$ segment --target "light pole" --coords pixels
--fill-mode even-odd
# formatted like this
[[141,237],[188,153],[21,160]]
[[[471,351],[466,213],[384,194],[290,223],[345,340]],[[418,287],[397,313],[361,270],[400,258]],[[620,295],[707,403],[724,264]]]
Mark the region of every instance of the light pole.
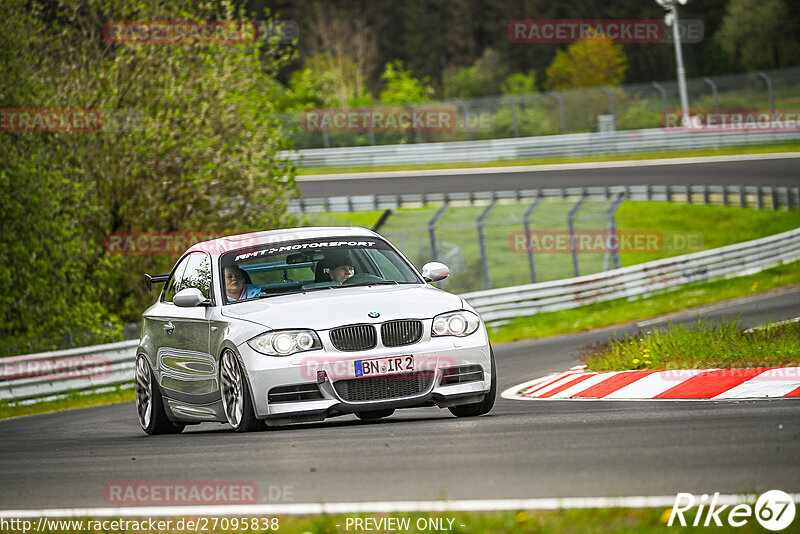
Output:
[[666,10],[665,21],[666,26],[672,26],[677,68],[679,90],[682,112],[682,124],[687,127],[690,118],[687,92],[680,39],[678,21],[677,2],[684,6],[688,0],[656,0],[654,1]]

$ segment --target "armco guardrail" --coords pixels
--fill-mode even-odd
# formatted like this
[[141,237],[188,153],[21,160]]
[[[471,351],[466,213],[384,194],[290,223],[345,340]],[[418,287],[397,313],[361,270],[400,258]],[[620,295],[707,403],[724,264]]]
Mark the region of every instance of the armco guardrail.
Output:
[[800,139],[800,132],[724,131],[720,132],[691,130],[681,131],[669,131],[665,129],[645,129],[620,131],[454,142],[447,142],[310,149],[282,153],[283,157],[298,161],[305,167],[349,167],[382,165],[472,162],[483,162],[499,160],[511,160],[562,155],[591,155],[632,152],[703,148],[790,141]]
[[[487,322],[535,314],[539,312],[574,308],[600,301],[640,296],[658,290],[672,288],[688,283],[723,276],[751,274],[780,263],[800,259],[800,228],[791,231],[752,241],[604,272],[599,274],[555,281],[471,293],[461,295],[478,310]],[[0,359],[0,400],[13,401],[40,398],[103,386],[133,382],[137,339],[118,343],[6,358]]]
[[11,401],[39,398],[123,383],[132,381],[134,376],[135,352],[139,340],[129,340],[116,343],[19,356],[0,358],[0,400]]
[[460,295],[479,311],[485,321],[490,322],[535,314],[541,312],[575,308],[601,301],[642,296],[657,290],[673,288],[689,283],[727,276],[751,274],[772,266],[800,258],[800,228],[760,239],[681,256],[663,259],[586,276],[534,284],[476,292]]

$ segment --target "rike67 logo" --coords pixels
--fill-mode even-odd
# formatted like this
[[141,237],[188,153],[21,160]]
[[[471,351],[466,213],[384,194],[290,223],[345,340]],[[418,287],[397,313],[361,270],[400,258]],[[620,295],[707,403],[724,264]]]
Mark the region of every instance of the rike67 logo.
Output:
[[772,531],[781,531],[790,525],[794,519],[796,511],[792,496],[780,490],[770,490],[760,495],[754,505],[738,502],[734,504],[730,497],[720,499],[720,493],[714,493],[710,501],[707,493],[701,496],[698,503],[694,495],[687,493],[678,493],[667,522],[667,526],[673,526],[676,520],[682,526],[687,526],[687,519],[683,516],[697,504],[699,505],[691,525],[695,527],[702,526],[706,527],[711,525],[721,527],[726,523],[732,527],[741,527],[754,517],[763,528]]

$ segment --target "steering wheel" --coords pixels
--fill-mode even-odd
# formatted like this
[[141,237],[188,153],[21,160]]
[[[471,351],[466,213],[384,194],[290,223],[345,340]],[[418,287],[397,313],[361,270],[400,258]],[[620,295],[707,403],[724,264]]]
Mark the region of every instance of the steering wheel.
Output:
[[358,273],[348,278],[342,282],[342,285],[361,284],[361,283],[376,282],[385,281],[385,279],[381,277],[369,274],[363,273]]

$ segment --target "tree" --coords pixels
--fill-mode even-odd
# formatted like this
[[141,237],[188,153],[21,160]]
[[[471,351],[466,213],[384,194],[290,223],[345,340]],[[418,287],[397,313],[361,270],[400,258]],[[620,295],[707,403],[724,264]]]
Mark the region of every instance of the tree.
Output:
[[290,111],[319,108],[342,108],[369,104],[372,99],[371,95],[358,80],[363,80],[363,76],[359,69],[358,65],[347,56],[333,56],[328,53],[320,53],[308,59],[303,68],[293,73],[289,82],[289,88],[285,96],[284,109]]
[[525,94],[538,92],[536,84],[536,72],[532,70],[527,73],[528,74],[516,73],[511,75],[504,81],[501,89],[503,94]]
[[411,72],[405,69],[403,64],[400,60],[386,64],[382,79],[385,83],[384,90],[381,92],[380,99],[382,103],[390,105],[398,105],[406,103],[419,102],[429,101],[434,96],[434,89],[430,87],[428,79],[419,80],[413,77]]
[[509,69],[504,60],[497,51],[488,47],[472,66],[452,71],[445,72],[443,85],[446,98],[463,97],[493,96],[501,94],[501,85],[509,74]]
[[189,0],[169,0],[152,7],[116,1],[112,7],[98,0],[40,4],[26,0],[10,0],[0,5],[0,28],[4,61],[0,67],[0,108],[96,109],[107,118],[124,113],[136,119],[123,126],[107,120],[98,132],[3,132],[4,154],[0,180],[5,192],[0,205],[5,230],[0,238],[0,274],[3,280],[0,332],[4,339],[29,339],[118,320],[134,321],[153,298],[144,288],[141,274],[152,269],[162,273],[174,263],[174,256],[120,256],[103,249],[104,237],[116,232],[196,232],[218,235],[282,227],[294,221],[286,212],[286,201],[296,194],[294,164],[278,154],[291,147],[274,124],[274,106],[261,92],[288,57],[273,38],[269,45],[163,44],[112,45],[103,40],[102,24],[109,20],[235,20],[245,18],[226,3],[209,12]]
[[562,50],[558,51],[553,61],[547,69],[546,73],[547,77],[546,88],[552,90],[571,89],[609,85],[613,86],[622,84],[627,66],[627,61],[622,46],[614,43],[610,38],[597,34],[572,43],[566,51]]
[[794,63],[800,55],[800,46],[796,40],[797,30],[796,24],[792,24],[792,17],[789,7],[784,0],[731,0],[721,27],[715,38],[735,64],[740,64],[747,70],[785,67]]

